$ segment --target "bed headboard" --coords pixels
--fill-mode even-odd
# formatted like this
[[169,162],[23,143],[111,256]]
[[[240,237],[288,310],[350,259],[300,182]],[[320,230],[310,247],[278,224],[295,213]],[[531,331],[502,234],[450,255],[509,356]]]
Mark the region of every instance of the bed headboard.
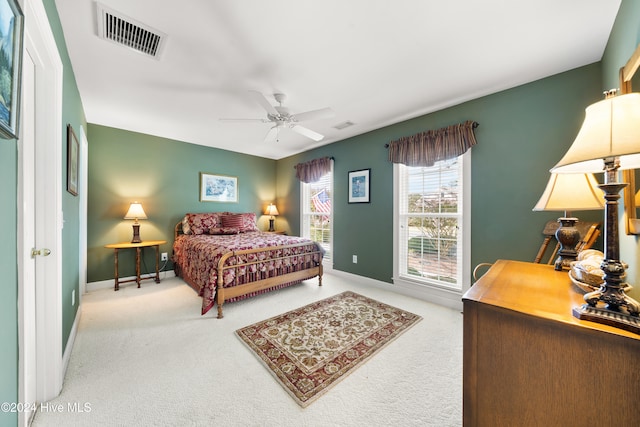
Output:
[[182,227],[183,223],[183,221],[181,220],[175,225],[174,230],[174,240],[180,235],[184,234]]

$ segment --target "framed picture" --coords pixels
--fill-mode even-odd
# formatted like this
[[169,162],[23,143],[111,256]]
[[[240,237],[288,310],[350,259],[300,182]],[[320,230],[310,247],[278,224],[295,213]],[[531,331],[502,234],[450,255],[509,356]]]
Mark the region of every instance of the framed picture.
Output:
[[20,108],[21,74],[21,67],[23,36],[23,25],[24,17],[17,0],[0,0],[0,36],[2,40],[0,48],[0,137],[7,139],[17,138]]
[[67,191],[75,196],[78,196],[78,186],[79,164],[79,143],[70,123],[67,127]]
[[238,181],[236,177],[217,175],[201,172],[200,175],[200,201],[215,202],[238,202]]
[[364,170],[350,171],[348,174],[349,185],[348,192],[348,203],[370,203],[370,169],[362,169]]

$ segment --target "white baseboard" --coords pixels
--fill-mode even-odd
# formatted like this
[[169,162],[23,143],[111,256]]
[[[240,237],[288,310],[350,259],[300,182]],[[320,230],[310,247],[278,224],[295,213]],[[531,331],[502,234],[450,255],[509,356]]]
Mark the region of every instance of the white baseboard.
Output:
[[77,333],[79,323],[81,318],[82,312],[82,304],[80,301],[73,324],[63,353],[61,375],[61,379],[60,383],[63,384],[72,351]]
[[[94,282],[90,282],[86,284],[86,293],[92,292],[97,290],[113,288],[114,286],[114,279],[105,280]],[[160,279],[170,278],[175,277],[175,271],[171,270],[160,271]],[[122,280],[130,280],[135,279],[135,276],[130,276],[119,278]],[[141,277],[145,277],[148,275],[141,275]]]
[[462,296],[456,292],[431,288],[412,284],[408,282],[390,283],[333,269],[330,274],[343,277],[360,283],[367,286],[373,286],[385,290],[398,293],[457,310],[462,311],[463,309]]

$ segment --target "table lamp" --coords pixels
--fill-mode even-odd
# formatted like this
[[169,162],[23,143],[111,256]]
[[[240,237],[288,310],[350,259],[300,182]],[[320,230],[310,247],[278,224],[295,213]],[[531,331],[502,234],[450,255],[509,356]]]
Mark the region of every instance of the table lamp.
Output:
[[556,271],[569,270],[571,262],[576,260],[577,256],[576,245],[580,242],[581,237],[576,225],[578,218],[572,216],[570,211],[583,210],[595,210],[604,208],[603,193],[598,187],[598,183],[592,174],[557,174],[553,173],[549,180],[543,194],[533,209],[535,211],[564,211],[564,216],[559,218],[560,226],[555,234],[557,240],[560,244],[560,249],[554,267]]
[[265,211],[265,215],[270,215],[271,217],[269,220],[269,230],[267,230],[271,232],[275,231],[274,222],[275,224],[275,216],[279,215],[279,213],[275,205],[271,204],[269,204]]
[[640,304],[624,293],[625,267],[620,258],[618,215],[618,205],[619,193],[627,184],[618,181],[618,169],[635,169],[640,167],[640,93],[633,93],[615,96],[616,90],[605,92],[606,98],[587,107],[584,122],[575,140],[563,158],[550,171],[554,173],[573,173],[604,172],[604,184],[598,185],[605,193],[604,258],[601,267],[604,273],[604,282],[599,289],[584,295],[585,304],[573,309],[573,315],[577,318],[610,325],[640,334]]
[[133,228],[133,237],[131,243],[140,243],[141,241],[139,231],[140,225],[137,219],[148,219],[140,203],[136,202],[132,203],[131,204],[124,218],[125,219],[134,219]]

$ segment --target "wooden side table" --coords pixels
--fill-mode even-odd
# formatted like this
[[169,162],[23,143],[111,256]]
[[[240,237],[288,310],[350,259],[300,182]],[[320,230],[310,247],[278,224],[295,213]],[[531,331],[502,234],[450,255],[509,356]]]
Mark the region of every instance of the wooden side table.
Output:
[[274,231],[264,231],[267,233],[273,234],[284,235],[286,234],[284,230],[276,230]]
[[[120,283],[136,282],[139,289],[141,280],[154,279],[156,283],[160,283],[159,270],[159,246],[167,242],[164,240],[155,240],[153,241],[145,241],[138,243],[123,242],[105,245],[105,248],[114,249],[114,255],[115,277],[114,291],[118,291]],[[135,260],[136,268],[136,276],[134,279],[124,280],[119,280],[118,263],[118,257],[120,249],[135,249],[136,256]],[[154,247],[156,256],[155,271],[155,276],[140,278],[140,268],[141,250],[145,247]]]

